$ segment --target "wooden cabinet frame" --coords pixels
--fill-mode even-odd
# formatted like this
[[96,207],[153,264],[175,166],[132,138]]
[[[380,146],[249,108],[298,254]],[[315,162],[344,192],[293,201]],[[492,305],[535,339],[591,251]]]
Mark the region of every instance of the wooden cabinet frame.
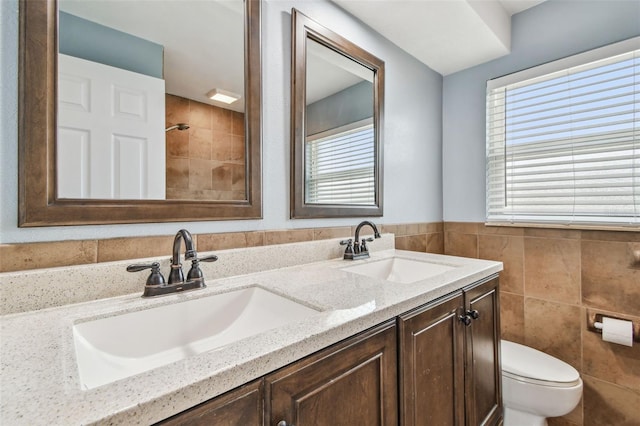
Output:
[[495,425],[501,423],[502,415],[498,283],[498,277],[490,277],[451,295],[434,301],[398,317],[400,380],[400,425],[405,426],[416,426],[443,424],[462,426]]

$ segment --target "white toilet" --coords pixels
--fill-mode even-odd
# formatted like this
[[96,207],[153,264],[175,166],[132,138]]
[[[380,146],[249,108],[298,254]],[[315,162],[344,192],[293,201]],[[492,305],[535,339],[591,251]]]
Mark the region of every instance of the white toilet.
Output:
[[504,426],[547,426],[546,417],[562,416],[572,411],[580,401],[582,394],[583,383],[577,370],[568,364],[556,358],[535,349],[509,341],[501,340],[502,388],[504,411]]

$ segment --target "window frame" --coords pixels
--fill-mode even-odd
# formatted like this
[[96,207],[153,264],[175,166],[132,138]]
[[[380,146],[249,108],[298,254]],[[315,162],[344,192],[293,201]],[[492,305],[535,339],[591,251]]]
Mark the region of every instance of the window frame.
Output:
[[[586,220],[587,216],[574,214],[569,218],[560,218],[561,212],[557,211],[551,214],[535,216],[531,211],[527,213],[517,212],[498,212],[490,203],[490,197],[495,180],[498,175],[493,168],[496,162],[490,149],[499,149],[500,145],[506,150],[509,144],[505,135],[503,142],[496,143],[492,141],[490,118],[496,119],[492,109],[492,92],[551,74],[561,72],[597,61],[605,60],[623,54],[640,50],[640,36],[527,69],[487,81],[486,102],[486,186],[485,190],[486,212],[486,226],[551,227],[585,229],[607,229],[636,231],[640,230],[640,207],[638,207],[638,186],[635,180],[637,176],[636,171],[640,172],[633,163],[631,164],[632,180],[631,184],[633,204],[631,216],[625,216],[623,220],[617,219],[613,216],[602,215],[594,220]],[[637,151],[640,147],[640,128],[637,121],[631,125],[633,157],[631,161],[635,162],[640,156]],[[505,186],[503,190],[506,194],[506,181],[507,167],[505,163],[504,170],[501,174],[505,181]],[[633,120],[637,120],[638,113],[636,108]],[[638,95],[634,94],[633,102],[637,103]],[[579,163],[572,161],[564,164],[574,165]],[[505,203],[509,196],[502,194]],[[638,84],[635,79],[636,73],[632,85]]]

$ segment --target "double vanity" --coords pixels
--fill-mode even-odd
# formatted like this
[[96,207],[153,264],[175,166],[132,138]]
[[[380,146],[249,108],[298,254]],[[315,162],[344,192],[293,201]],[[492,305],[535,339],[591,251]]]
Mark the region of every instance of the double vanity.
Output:
[[[155,298],[141,298],[144,279],[137,274],[138,293],[2,316],[1,345],[2,378],[0,419],[8,424],[181,424],[198,419],[208,424],[283,425],[326,424],[395,424],[414,425],[414,418],[431,418],[434,424],[451,418],[455,424],[495,423],[501,417],[498,343],[499,335],[497,276],[503,265],[498,262],[395,250],[391,233],[370,244],[371,258],[356,261],[342,260],[338,239],[218,252],[219,262],[203,265],[207,288]],[[121,267],[120,261],[91,267]],[[287,259],[285,265],[273,259]]]
[[[413,425],[418,417],[434,424],[493,424],[501,418],[497,278],[502,263],[394,250],[394,235],[386,234],[369,243],[370,259],[363,255],[367,240],[358,241],[358,226],[355,241],[341,246],[339,239],[186,255],[195,265],[182,275],[174,268],[181,260],[175,251],[166,283],[160,274],[169,270],[167,257],[0,274],[1,360],[0,423],[14,425],[52,425],[188,423],[197,418],[203,424],[303,426],[307,424],[368,425]],[[343,29],[367,44],[361,47],[299,11],[257,0],[232,2],[215,11],[216,1],[185,8],[182,2],[168,2],[153,38],[122,22],[154,21],[139,1],[105,5],[52,1],[20,1],[20,30],[18,178],[18,227],[262,219],[262,39],[275,20],[260,28],[267,19],[290,16],[291,40],[291,219],[383,216],[383,127],[385,64],[372,50],[395,62],[396,53],[356,20],[330,5],[299,6],[328,20],[355,26]],[[127,87],[107,110],[125,118],[126,126],[98,130],[81,127],[101,120],[92,115],[70,123],[77,111],[98,112],[89,101],[102,105],[106,98],[84,83],[99,75],[119,65],[66,49],[64,33],[73,35],[73,42],[93,39],[77,36],[80,25],[85,34],[101,34],[102,58],[129,52],[110,41],[116,28],[119,39],[143,38],[158,46],[167,88],[152,92],[165,98],[165,114],[149,126],[155,137],[130,132],[132,119],[147,119],[146,95],[130,100],[143,89]],[[84,167],[87,137],[95,144],[120,144],[130,140],[143,147],[113,160],[113,168]],[[197,197],[184,191],[182,176],[189,176],[183,141],[195,152],[200,167],[190,174],[216,177],[216,187],[204,178]],[[230,107],[210,102],[209,94],[232,80],[245,106]],[[135,192],[136,182],[165,182],[145,175],[147,170],[178,175],[179,185]],[[199,71],[206,77],[193,93],[175,92],[171,75],[195,83]],[[81,75],[75,66],[57,68],[67,54],[99,68]],[[134,157],[136,153],[160,153],[143,145],[152,140],[173,148],[160,158]],[[212,128],[214,113],[236,118],[227,124],[244,135]],[[184,119],[168,113],[176,102],[190,104]],[[222,131],[239,143],[232,149],[217,143]],[[189,37],[193,28],[210,28],[211,39]],[[228,74],[210,81],[227,64],[232,64]],[[128,273],[151,269],[150,279]],[[328,187],[322,175],[341,176]],[[111,160],[98,156],[92,164],[108,164]],[[347,74],[327,86],[328,76]],[[168,72],[175,63],[184,66],[184,71]],[[202,152],[211,153],[210,162],[202,163]],[[225,25],[212,25],[211,17],[221,19]],[[97,181],[104,190],[87,189]],[[97,54],[95,42],[85,50]],[[207,63],[216,64],[216,70],[202,68]],[[152,164],[138,169],[127,164]],[[193,47],[193,64],[186,51]],[[143,74],[139,69],[117,71]],[[193,132],[177,135],[191,125]]]

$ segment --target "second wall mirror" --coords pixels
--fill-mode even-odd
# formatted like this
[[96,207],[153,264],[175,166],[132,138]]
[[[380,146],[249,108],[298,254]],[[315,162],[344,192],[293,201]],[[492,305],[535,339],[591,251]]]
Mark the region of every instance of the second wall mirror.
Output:
[[306,16],[294,8],[292,14],[292,141],[291,218],[304,218],[382,216],[383,208],[382,200],[383,168],[382,130],[384,82],[384,62],[361,48]]

